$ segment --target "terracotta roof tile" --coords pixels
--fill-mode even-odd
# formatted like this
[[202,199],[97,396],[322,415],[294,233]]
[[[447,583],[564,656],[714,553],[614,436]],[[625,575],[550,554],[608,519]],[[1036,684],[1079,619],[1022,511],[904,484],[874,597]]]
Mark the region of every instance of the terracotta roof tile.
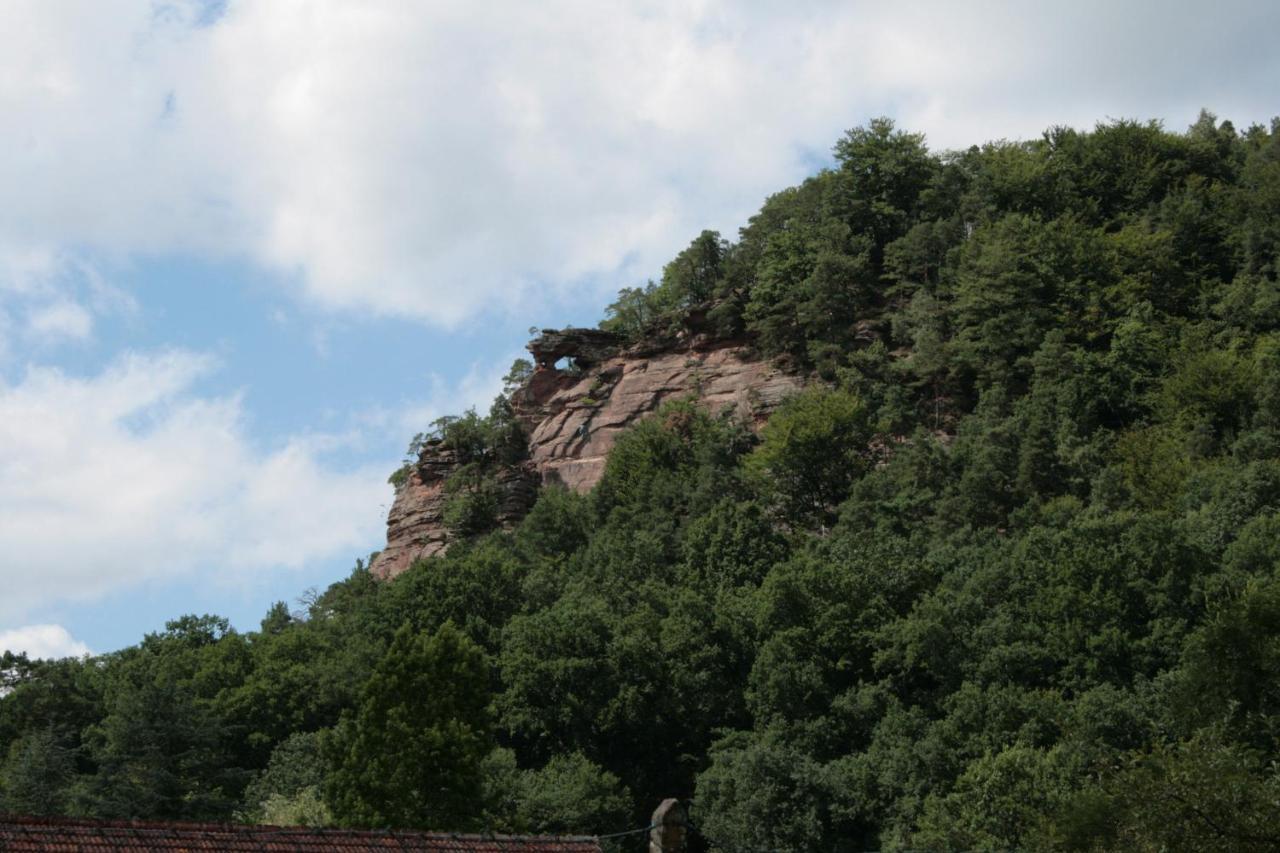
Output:
[[0,815],[0,849],[8,853],[114,853],[125,851],[172,851],[176,853],[267,851],[274,853],[317,853],[330,850],[339,853],[381,853],[385,851],[410,851],[425,853],[600,853],[599,841],[592,837],[473,835],[409,831],[363,831],[227,824],[90,820],[84,819],[7,816]]

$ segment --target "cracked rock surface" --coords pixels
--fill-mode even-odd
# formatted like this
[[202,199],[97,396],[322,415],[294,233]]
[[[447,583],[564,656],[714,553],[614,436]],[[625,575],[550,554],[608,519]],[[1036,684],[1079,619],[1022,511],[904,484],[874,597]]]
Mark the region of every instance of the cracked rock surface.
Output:
[[[671,399],[691,398],[716,415],[730,409],[746,423],[759,429],[783,398],[803,387],[803,379],[761,359],[740,342],[702,341],[695,345],[656,351],[637,346],[622,352],[614,339],[575,329],[559,333],[545,332],[529,346],[540,365],[513,398],[513,406],[528,435],[528,459],[519,465],[503,469],[497,474],[502,493],[500,524],[508,528],[517,523],[535,502],[538,484],[561,484],[582,494],[591,490],[602,476],[607,456],[621,432]],[[406,570],[415,560],[445,553],[450,537],[443,521],[444,483],[460,465],[451,451],[429,444],[396,493],[387,521],[387,545],[370,566],[377,577],[392,577]],[[581,370],[559,370],[552,366],[561,357],[575,358]]]
[[[559,483],[579,492],[587,492],[600,480],[608,452],[624,430],[668,400],[691,397],[715,414],[730,408],[747,423],[760,427],[782,399],[800,388],[803,380],[755,357],[742,345],[729,344],[708,349],[667,352],[644,358],[616,356],[577,376],[539,369],[516,403],[529,431],[529,458],[545,483]],[[539,378],[538,373],[558,374]]]

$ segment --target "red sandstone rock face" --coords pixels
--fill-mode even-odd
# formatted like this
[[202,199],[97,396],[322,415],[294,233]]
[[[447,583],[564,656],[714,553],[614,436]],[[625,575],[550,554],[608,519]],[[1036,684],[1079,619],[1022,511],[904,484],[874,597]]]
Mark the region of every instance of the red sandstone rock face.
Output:
[[[760,427],[784,397],[802,388],[803,380],[757,358],[742,344],[719,342],[705,347],[663,351],[642,356],[633,352],[608,357],[579,374],[540,367],[512,401],[529,435],[529,461],[500,475],[504,496],[500,519],[509,528],[521,518],[536,498],[536,482],[561,484],[583,494],[595,486],[602,474],[609,451],[624,430],[671,399],[692,398],[716,414],[730,409],[749,424]],[[398,490],[388,517],[388,544],[370,566],[377,577],[393,577],[408,568],[414,560],[443,553],[448,547],[448,534],[443,522],[444,482],[458,466],[451,452],[429,445],[405,483]]]
[[802,380],[750,355],[743,346],[727,344],[704,351],[691,350],[661,353],[647,358],[616,356],[577,377],[540,369],[527,388],[528,394],[516,402],[530,429],[529,455],[544,483],[559,483],[581,493],[591,490],[601,477],[608,452],[624,430],[668,400],[691,397],[716,414],[730,408],[746,422],[760,426],[783,398],[801,387]]
[[[370,568],[374,575],[383,578],[394,577],[407,569],[414,560],[443,553],[447,547],[448,534],[443,520],[444,484],[448,477],[459,466],[450,452],[430,447],[425,450],[419,465],[411,470],[407,479],[397,490],[387,521],[387,545],[371,563]],[[429,460],[431,464],[424,466],[421,462]]]

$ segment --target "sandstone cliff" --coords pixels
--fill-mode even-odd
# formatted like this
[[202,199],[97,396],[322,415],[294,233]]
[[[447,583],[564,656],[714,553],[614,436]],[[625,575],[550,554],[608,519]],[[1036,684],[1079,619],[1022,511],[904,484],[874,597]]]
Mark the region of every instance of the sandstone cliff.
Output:
[[513,400],[529,434],[529,456],[545,484],[558,483],[584,493],[599,481],[607,455],[622,431],[669,399],[692,396],[714,413],[730,408],[746,421],[759,426],[786,395],[801,387],[801,380],[754,356],[748,348],[737,342],[712,342],[700,347],[683,347],[642,356],[626,351],[607,357],[578,374],[541,367]]
[[[759,427],[783,398],[801,387],[803,380],[756,356],[744,343],[703,338],[625,348],[616,336],[593,329],[545,330],[527,346],[537,366],[529,380],[514,395],[511,402],[529,437],[528,461],[498,474],[503,496],[499,520],[506,528],[517,522],[534,502],[538,484],[560,484],[579,492],[588,492],[601,478],[608,453],[623,430],[670,399],[691,397],[716,414],[730,408],[747,423]],[[443,520],[444,482],[460,466],[451,451],[429,443],[397,493],[389,514],[387,545],[370,567],[378,577],[391,577],[405,570],[415,559],[445,552],[449,537]],[[555,365],[566,358],[571,365],[563,370]]]
[[[387,519],[387,544],[369,567],[378,577],[393,577],[404,571],[417,559],[442,554],[449,545],[449,534],[444,520],[445,482],[461,466],[454,452],[429,442],[423,449],[416,465],[412,467],[403,483],[398,488]],[[502,468],[498,473],[499,500],[498,521],[505,528],[510,528],[526,514],[536,499],[540,476],[530,464]]]

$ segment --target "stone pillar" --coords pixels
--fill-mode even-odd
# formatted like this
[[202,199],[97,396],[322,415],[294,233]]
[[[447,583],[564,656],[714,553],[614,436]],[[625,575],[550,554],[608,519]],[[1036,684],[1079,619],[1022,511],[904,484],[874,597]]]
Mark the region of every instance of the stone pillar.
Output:
[[686,811],[678,799],[665,799],[653,814],[651,821],[652,828],[650,834],[649,853],[683,853],[686,848],[686,838],[688,822]]

